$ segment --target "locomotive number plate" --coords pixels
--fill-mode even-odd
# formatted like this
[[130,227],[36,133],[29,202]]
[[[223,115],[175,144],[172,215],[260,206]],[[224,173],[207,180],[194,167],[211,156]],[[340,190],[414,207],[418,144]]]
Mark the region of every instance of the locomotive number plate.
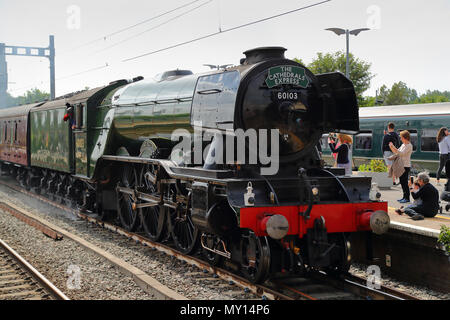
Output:
[[273,91],[272,94],[272,101],[277,102],[289,101],[296,102],[300,100],[300,93],[295,91]]
[[298,100],[299,98],[299,94],[296,92],[278,92],[277,95],[277,99],[280,100]]

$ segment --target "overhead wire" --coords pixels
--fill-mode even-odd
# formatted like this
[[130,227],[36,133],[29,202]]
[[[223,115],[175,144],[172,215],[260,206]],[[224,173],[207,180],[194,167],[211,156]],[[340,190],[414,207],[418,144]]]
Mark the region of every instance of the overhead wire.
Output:
[[167,15],[174,12],[189,6],[195,3],[202,1],[203,0],[195,0],[175,8],[157,15],[150,18],[144,20],[140,22],[124,28],[118,30],[107,34],[101,37],[92,40],[84,44],[75,47],[70,50],[76,50],[80,48],[88,46],[97,42],[106,40],[107,39],[134,28]]
[[[131,26],[127,27],[111,33],[101,38],[95,39],[86,44],[75,48],[79,48],[95,42],[121,33],[141,25],[157,19],[179,10],[185,8],[203,0],[195,0],[171,10],[170,10],[158,15],[140,22]],[[156,26],[139,33],[119,42],[108,47],[98,51],[93,54],[98,53],[119,45],[123,43],[133,39],[141,35],[154,30],[173,21],[182,17],[200,8],[213,1],[214,0],[210,0],[189,10],[170,19]],[[100,70],[111,66],[111,64],[107,63],[106,64],[98,67],[93,68],[80,72],[55,79],[56,80],[63,80],[67,79],[83,74]],[[15,88],[7,91],[10,93],[30,88],[36,85],[40,84],[49,83],[49,80],[43,80],[19,88]]]
[[159,24],[149,29],[143,31],[111,45],[107,47],[95,52],[94,54],[99,53],[105,51],[122,44],[138,37],[144,34],[154,30],[169,23],[174,21],[195,11],[203,7],[213,1],[214,0],[208,0],[208,1],[185,12],[178,15]]
[[[219,31],[210,34],[186,41],[160,49],[153,51],[120,61],[121,63],[136,60],[151,55],[185,45],[196,42],[222,34],[240,29],[274,19],[297,12],[321,5],[333,0],[325,0],[313,4],[295,9],[275,15],[226,29],[222,30],[221,21],[219,23]],[[184,5],[164,13],[131,26],[109,34],[104,37],[109,37],[123,32],[132,28],[168,14],[198,2],[202,0],[196,0]],[[142,34],[153,30],[176,19],[193,11],[211,2],[213,0],[210,0],[200,5],[161,24],[131,37],[113,45],[114,46],[118,45]],[[107,63],[104,65],[80,72],[55,79],[57,80],[65,80],[80,75],[111,67],[111,64]],[[31,87],[27,86],[11,90],[8,92],[14,92]],[[43,83],[45,81],[41,81],[37,83]],[[45,83],[49,82],[47,79]],[[97,40],[93,40],[92,42]]]
[[300,11],[324,4],[333,0],[326,0],[324,1],[318,2],[311,5],[306,6],[292,10],[279,14],[265,18],[261,19],[234,27],[216,32],[203,36],[183,42],[150,52],[143,54],[130,58],[122,60],[122,62],[126,62],[135,60],[151,55],[185,45],[196,42],[222,34],[233,31],[253,25],[258,24],[263,22],[281,17],[287,15]]

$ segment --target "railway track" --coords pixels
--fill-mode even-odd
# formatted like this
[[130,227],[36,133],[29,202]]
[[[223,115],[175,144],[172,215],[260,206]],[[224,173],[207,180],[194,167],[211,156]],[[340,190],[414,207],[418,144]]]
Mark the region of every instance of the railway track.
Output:
[[16,252],[5,243],[4,241],[0,240],[0,300],[69,300],[65,295]]
[[329,276],[324,273],[319,272],[308,274],[308,277],[284,277],[273,280],[263,285],[256,285],[237,275],[230,271],[221,268],[213,267],[199,258],[194,256],[186,256],[175,249],[165,244],[155,243],[140,234],[135,233],[131,233],[113,224],[101,221],[92,215],[86,214],[74,209],[68,207],[43,196],[30,192],[15,184],[3,181],[0,181],[1,184],[9,188],[27,195],[72,214],[77,217],[126,237],[145,246],[149,247],[174,257],[189,264],[194,265],[204,271],[205,274],[210,273],[232,284],[240,287],[246,291],[252,292],[264,299],[275,300],[356,300],[360,299],[381,300],[417,300],[417,298],[403,293],[387,287],[382,287],[379,289],[372,289],[365,284],[366,280],[350,275],[345,275],[338,278]]
[[313,272],[304,277],[272,279],[273,287],[296,300],[419,300],[417,298],[402,292],[383,286],[377,288],[373,288],[368,286],[365,279],[348,274],[342,275],[338,278],[330,276],[323,272]]

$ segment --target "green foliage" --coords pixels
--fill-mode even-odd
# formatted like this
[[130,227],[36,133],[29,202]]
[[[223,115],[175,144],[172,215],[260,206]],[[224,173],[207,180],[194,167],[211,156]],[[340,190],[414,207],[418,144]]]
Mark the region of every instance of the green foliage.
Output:
[[450,228],[444,225],[441,226],[441,231],[438,240],[438,242],[442,247],[447,254],[450,254]]
[[388,172],[388,170],[383,160],[373,159],[368,165],[364,164],[360,166],[359,165],[358,171],[363,172]]
[[36,89],[28,90],[26,94],[18,97],[18,104],[20,105],[29,104],[37,102],[41,102],[49,99],[50,98],[50,94],[42,91],[36,88],[34,88]]
[[366,96],[368,97],[363,97],[362,100],[359,105],[361,107],[372,107],[376,105],[376,98],[374,97]]
[[[355,86],[355,90],[360,103],[363,99],[362,95],[368,88],[369,90],[371,80],[374,76],[370,71],[372,64],[356,58],[351,52],[349,56],[350,66],[350,78]],[[318,52],[317,56],[308,67],[313,73],[318,74],[339,71],[345,74],[346,72],[346,53],[341,51],[340,52],[323,54]]]
[[419,104],[432,103],[449,102],[450,100],[450,91],[445,91],[443,92],[436,90],[433,91],[429,90],[424,94],[423,94],[413,102]]
[[372,97],[364,97],[363,102],[361,106],[390,105],[396,105],[419,104],[431,103],[448,102],[450,101],[450,91],[446,91],[442,92],[437,90],[432,91],[428,90],[426,93],[419,96],[416,90],[408,87],[405,83],[400,81],[394,84],[390,89],[385,85],[381,86],[378,91],[377,101]]
[[387,95],[384,101],[384,105],[404,105],[412,103],[417,99],[417,94],[416,90],[407,87],[406,83],[400,81],[399,83],[394,83],[391,89],[387,93]]
[[[349,57],[350,59],[350,78],[353,82],[358,99],[361,104],[364,100],[362,95],[370,86],[371,79],[375,76],[370,71],[371,63],[360,60],[350,53]],[[334,72],[338,71],[344,74],[346,73],[346,53],[340,51],[335,53],[317,53],[317,57],[307,66],[314,74],[320,74]],[[296,61],[306,66],[300,59],[293,59]]]
[[304,66],[306,66],[306,65],[303,61],[302,59],[295,58],[292,60]]
[[7,107],[12,107],[21,105],[32,104],[32,103],[45,101],[50,99],[50,94],[48,93],[35,88],[36,89],[28,90],[27,93],[21,96],[15,97],[10,96],[12,95],[7,94]]

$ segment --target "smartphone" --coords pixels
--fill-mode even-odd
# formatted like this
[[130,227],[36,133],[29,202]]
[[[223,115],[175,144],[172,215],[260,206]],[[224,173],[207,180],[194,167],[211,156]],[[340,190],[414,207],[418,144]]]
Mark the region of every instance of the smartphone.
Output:
[[414,177],[410,177],[411,184],[414,184]]

